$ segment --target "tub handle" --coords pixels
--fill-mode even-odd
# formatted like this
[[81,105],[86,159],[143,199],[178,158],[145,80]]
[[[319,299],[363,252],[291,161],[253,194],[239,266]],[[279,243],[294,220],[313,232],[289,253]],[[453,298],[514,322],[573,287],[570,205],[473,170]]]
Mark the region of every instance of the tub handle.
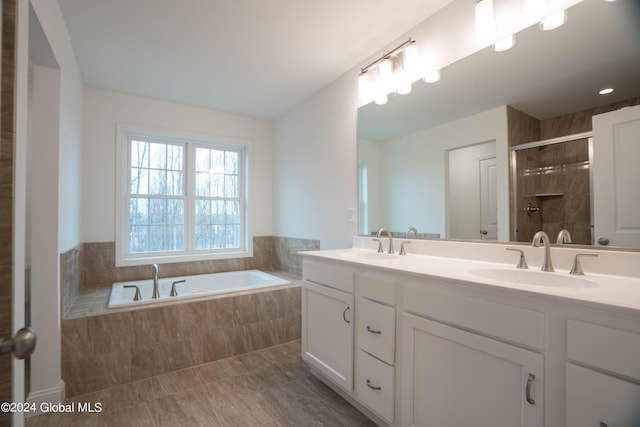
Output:
[[135,285],[125,285],[122,287],[127,288],[134,288],[136,289],[133,301],[139,301],[142,299],[139,287]]
[[186,283],[186,280],[180,280],[172,283],[172,286],[170,294],[171,297],[178,296],[178,294],[175,286],[179,283]]

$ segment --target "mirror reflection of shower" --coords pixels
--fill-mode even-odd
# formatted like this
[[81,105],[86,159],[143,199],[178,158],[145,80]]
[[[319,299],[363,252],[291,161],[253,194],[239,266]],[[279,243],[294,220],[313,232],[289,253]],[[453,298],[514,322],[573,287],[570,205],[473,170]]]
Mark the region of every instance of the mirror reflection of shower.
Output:
[[563,228],[569,231],[575,244],[592,244],[591,194],[590,187],[590,135],[580,134],[551,140],[529,143],[514,148],[512,152],[513,171],[512,181],[512,213],[514,220],[515,241],[530,242],[536,231],[543,230],[550,236],[556,236]]

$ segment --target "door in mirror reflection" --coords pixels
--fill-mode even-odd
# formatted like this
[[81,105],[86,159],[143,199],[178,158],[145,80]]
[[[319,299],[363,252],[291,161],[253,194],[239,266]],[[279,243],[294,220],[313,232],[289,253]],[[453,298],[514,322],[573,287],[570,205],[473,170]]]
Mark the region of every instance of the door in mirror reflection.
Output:
[[496,158],[494,157],[479,160],[480,173],[480,240],[497,240],[498,231],[497,206],[497,171]]
[[640,248],[640,192],[637,187],[640,182],[640,169],[638,165],[640,158],[640,106],[634,106],[593,117],[593,139],[594,161],[593,181],[594,203],[594,230],[595,244]]
[[497,239],[497,193],[496,170],[496,146],[495,141],[491,141],[446,151],[447,166],[446,197],[447,237],[457,239],[474,239],[493,240]]

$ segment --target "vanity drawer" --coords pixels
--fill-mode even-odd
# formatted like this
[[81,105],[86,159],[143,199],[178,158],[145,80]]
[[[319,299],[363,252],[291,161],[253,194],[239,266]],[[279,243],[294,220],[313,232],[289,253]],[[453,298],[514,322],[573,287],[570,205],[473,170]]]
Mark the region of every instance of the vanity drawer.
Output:
[[405,286],[403,298],[405,307],[405,311],[475,331],[488,336],[497,338],[538,349],[544,349],[544,314],[537,311],[457,294],[447,291],[443,291],[440,285],[445,283],[435,280],[425,280],[419,283],[410,283]]
[[350,293],[354,293],[354,272],[350,269],[337,264],[333,264],[308,260],[303,260],[303,279],[309,281],[313,282],[334,288]]
[[382,360],[389,364],[393,365],[395,360],[395,309],[363,298],[358,298],[357,319],[358,341],[360,348]]
[[358,288],[360,296],[389,305],[395,305],[396,300],[395,295],[395,282],[393,277],[384,274],[358,273]]
[[640,334],[575,320],[568,320],[567,339],[568,357],[573,360],[635,379],[640,381]]
[[357,357],[358,367],[358,380],[357,387],[359,399],[371,409],[391,424],[394,420],[394,367],[386,364],[361,350],[360,350]]

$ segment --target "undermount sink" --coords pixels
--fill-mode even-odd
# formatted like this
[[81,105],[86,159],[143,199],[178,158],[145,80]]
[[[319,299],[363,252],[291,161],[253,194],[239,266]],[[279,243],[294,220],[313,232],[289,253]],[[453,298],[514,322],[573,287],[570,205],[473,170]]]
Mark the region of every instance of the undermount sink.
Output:
[[394,260],[399,259],[399,255],[394,254],[382,253],[371,251],[372,252],[360,251],[348,251],[340,254],[346,258],[363,260],[382,261]]
[[549,287],[576,288],[588,288],[600,286],[598,284],[582,277],[572,276],[561,273],[534,271],[530,270],[514,269],[509,270],[505,269],[476,269],[469,272],[476,276],[489,279],[507,282]]

